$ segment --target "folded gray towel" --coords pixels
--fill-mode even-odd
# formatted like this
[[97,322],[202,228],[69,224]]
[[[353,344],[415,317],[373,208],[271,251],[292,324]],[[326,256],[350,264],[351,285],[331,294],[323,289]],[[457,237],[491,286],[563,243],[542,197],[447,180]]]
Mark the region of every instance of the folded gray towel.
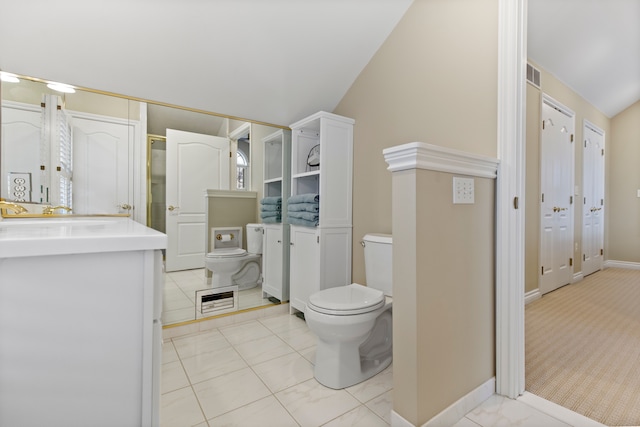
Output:
[[299,225],[309,227],[315,227],[319,225],[318,221],[310,221],[303,219],[291,217],[288,217],[288,220],[289,224],[294,225]]
[[281,217],[265,217],[267,218],[262,218],[262,222],[265,223],[273,224],[274,223],[281,223],[282,221]]
[[262,212],[271,211],[281,211],[281,205],[271,204],[262,204],[260,208]]
[[290,212],[301,211],[312,212],[316,212],[316,214],[319,210],[319,204],[317,203],[296,203],[292,204],[288,204],[288,211]]
[[308,203],[319,202],[319,194],[310,193],[308,194],[301,194],[292,196],[288,199],[288,203],[290,204],[301,203]]
[[261,204],[264,205],[272,205],[281,204],[282,202],[282,198],[280,197],[270,196],[272,197],[266,197],[262,199],[261,200]]
[[260,215],[262,218],[271,217],[281,217],[281,212],[279,211],[261,211]]
[[287,216],[290,218],[294,218],[303,219],[309,221],[318,221],[319,217],[318,213],[299,211],[289,211]]

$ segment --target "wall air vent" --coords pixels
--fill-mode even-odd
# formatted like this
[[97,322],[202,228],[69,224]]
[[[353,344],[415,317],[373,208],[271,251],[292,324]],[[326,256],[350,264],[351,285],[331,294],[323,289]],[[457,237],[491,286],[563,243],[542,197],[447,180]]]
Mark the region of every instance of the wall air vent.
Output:
[[540,85],[541,81],[541,75],[540,70],[531,65],[532,64],[527,63],[527,72],[526,74],[527,78],[527,82],[539,89],[542,87]]

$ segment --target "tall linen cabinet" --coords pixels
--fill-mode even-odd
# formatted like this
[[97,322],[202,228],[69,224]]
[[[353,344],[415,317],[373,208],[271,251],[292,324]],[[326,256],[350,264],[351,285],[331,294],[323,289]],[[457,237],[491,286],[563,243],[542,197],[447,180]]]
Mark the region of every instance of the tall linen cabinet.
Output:
[[282,223],[263,223],[263,249],[262,272],[263,277],[262,288],[264,296],[270,296],[284,302],[289,300],[289,226],[286,222],[286,200],[290,192],[291,132],[283,129],[275,132],[263,138],[263,197],[282,197]]
[[319,198],[318,225],[314,227],[290,224],[290,312],[304,312],[310,295],[322,289],[348,285],[351,281],[352,239],[352,180],[353,158],[353,119],[325,112],[318,112],[291,125],[292,133],[291,162],[291,195],[317,194]]

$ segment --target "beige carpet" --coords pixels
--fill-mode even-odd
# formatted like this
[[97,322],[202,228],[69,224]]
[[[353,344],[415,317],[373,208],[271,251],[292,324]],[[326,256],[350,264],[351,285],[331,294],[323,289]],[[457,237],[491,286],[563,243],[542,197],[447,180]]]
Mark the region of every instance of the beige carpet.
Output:
[[610,426],[640,426],[640,271],[611,268],[595,273],[576,283],[559,289],[526,306],[525,313],[526,371],[526,390],[597,421]]

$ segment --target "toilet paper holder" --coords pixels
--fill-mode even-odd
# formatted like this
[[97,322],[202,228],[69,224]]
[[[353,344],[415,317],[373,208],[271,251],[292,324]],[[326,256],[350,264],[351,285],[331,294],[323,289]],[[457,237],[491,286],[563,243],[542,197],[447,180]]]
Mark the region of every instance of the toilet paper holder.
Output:
[[[220,233],[219,232],[216,236],[216,240],[221,241],[223,239],[223,235]],[[235,239],[234,238],[234,234],[232,233],[231,233],[229,234],[228,234],[231,240]]]

